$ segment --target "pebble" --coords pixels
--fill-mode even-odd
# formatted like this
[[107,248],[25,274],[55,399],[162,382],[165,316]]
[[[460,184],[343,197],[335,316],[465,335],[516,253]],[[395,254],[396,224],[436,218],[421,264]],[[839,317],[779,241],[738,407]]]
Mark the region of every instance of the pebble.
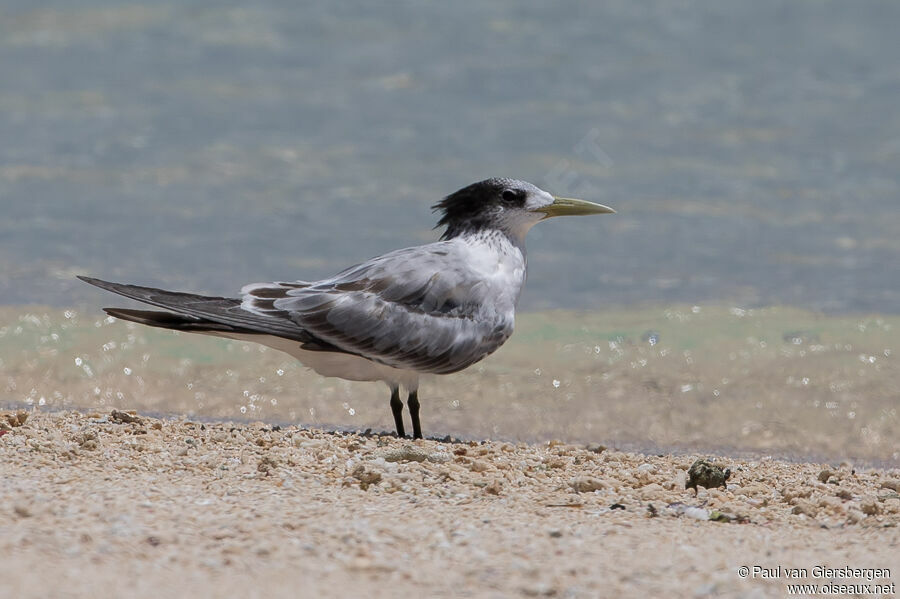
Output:
[[110,414],[110,421],[128,424],[138,424],[142,423],[142,419],[136,415],[129,412],[117,410],[113,409]]
[[18,411],[16,412],[11,412],[3,415],[3,419],[5,420],[9,427],[19,427],[24,425],[29,416],[27,412],[23,411]]
[[865,497],[860,503],[860,510],[865,514],[869,516],[873,516],[877,515],[881,513],[881,508],[876,498],[870,497]]
[[586,446],[586,450],[592,453],[599,454],[605,452],[607,448],[605,445],[594,443],[590,443]]
[[378,484],[382,479],[382,473],[375,471],[366,469],[364,465],[357,465],[352,472],[352,476],[358,480],[360,484],[360,488],[363,490],[367,490],[370,485]]
[[900,479],[889,479],[882,482],[880,487],[883,488],[890,489],[896,492],[900,493]]
[[577,477],[571,480],[569,484],[577,493],[587,493],[592,492],[606,488],[607,484],[596,478],[586,476],[584,477]]
[[693,506],[687,506],[683,511],[683,515],[689,518],[697,520],[709,520],[710,516],[710,512],[707,510],[699,507]]
[[688,480],[685,488],[692,488],[696,489],[700,486],[709,489],[711,488],[724,487],[731,474],[731,471],[709,461],[701,458],[696,460],[690,467],[688,471]]
[[663,488],[662,486],[657,483],[652,483],[641,488],[640,493],[641,498],[646,501],[653,500],[663,500],[669,495]]
[[474,472],[482,473],[488,471],[491,467],[489,463],[485,461],[481,460],[472,460],[471,464],[469,465],[469,469]]
[[805,515],[811,518],[815,518],[818,514],[818,508],[810,502],[805,500],[797,500],[790,512],[795,515]]
[[405,445],[399,448],[390,449],[379,454],[386,462],[423,462],[429,459],[429,453],[410,445]]

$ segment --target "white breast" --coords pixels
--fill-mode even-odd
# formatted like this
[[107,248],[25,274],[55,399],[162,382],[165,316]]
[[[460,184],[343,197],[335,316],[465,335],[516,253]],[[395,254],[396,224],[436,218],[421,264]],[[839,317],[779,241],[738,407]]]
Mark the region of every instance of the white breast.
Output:
[[460,248],[460,263],[467,273],[463,287],[469,303],[482,306],[482,314],[492,313],[501,314],[513,320],[515,307],[525,281],[526,273],[526,260],[523,251],[509,240],[507,236],[497,231],[490,231],[459,238]]

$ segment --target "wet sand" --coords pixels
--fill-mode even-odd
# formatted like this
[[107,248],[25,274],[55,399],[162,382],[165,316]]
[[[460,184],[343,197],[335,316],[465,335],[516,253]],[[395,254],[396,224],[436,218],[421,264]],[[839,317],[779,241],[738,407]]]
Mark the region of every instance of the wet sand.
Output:
[[587,597],[639,596],[706,597],[782,597],[791,579],[741,578],[740,566],[890,568],[891,574],[872,580],[848,577],[843,584],[897,584],[900,567],[900,470],[778,461],[770,458],[712,460],[730,473],[722,488],[685,488],[695,455],[648,455],[561,443],[454,442],[416,441],[257,424],[200,423],[110,412],[35,413],[0,437],[0,559],[5,566],[0,597],[310,596]]
[[[726,455],[770,455],[794,460],[845,461],[881,466],[900,465],[896,433],[900,425],[900,352],[895,344],[900,317],[879,315],[829,316],[788,308],[744,309],[733,306],[672,306],[585,312],[522,313],[517,318],[516,333],[498,352],[466,371],[450,376],[423,378],[420,394],[425,435],[535,443],[555,439],[649,452],[708,452]],[[113,408],[215,421],[259,421],[327,429],[393,431],[386,386],[321,378],[290,357],[259,345],[154,329],[105,318],[97,307],[81,310],[21,306],[0,309],[0,408],[108,410]]]

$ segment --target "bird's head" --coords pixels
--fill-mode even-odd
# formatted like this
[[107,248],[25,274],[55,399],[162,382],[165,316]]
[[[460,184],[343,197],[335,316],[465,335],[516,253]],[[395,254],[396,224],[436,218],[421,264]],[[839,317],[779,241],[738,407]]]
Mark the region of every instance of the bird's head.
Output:
[[470,185],[455,192],[433,206],[434,210],[442,213],[437,227],[446,226],[442,239],[449,239],[465,233],[488,229],[499,229],[519,242],[523,241],[527,232],[534,224],[552,216],[601,214],[614,213],[613,209],[603,205],[576,199],[556,197],[527,182],[504,178],[491,178]]

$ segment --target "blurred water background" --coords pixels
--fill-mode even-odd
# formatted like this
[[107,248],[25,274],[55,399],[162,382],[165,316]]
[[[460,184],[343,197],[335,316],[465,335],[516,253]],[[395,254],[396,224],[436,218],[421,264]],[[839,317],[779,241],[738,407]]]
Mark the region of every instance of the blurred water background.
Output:
[[594,309],[618,304],[731,300],[746,305],[791,304],[825,311],[900,311],[900,35],[900,5],[893,2],[412,2],[383,6],[360,2],[156,2],[3,0],[0,4],[0,249],[0,303],[65,305],[95,301],[98,293],[71,279],[75,272],[225,294],[253,280],[316,278],[383,251],[436,238],[429,206],[443,195],[489,175],[527,179],[560,195],[582,196],[617,207],[618,217],[545,223],[529,237],[531,276],[522,300],[523,308],[572,307]]
[[[519,306],[529,312],[564,308],[584,311],[559,317],[538,354],[525,335],[494,363],[455,378],[460,395],[486,386],[494,398],[532,394],[526,418],[475,410],[454,421],[453,397],[437,383],[444,412],[424,417],[429,430],[523,438],[609,438],[672,446],[745,447],[897,460],[888,430],[896,430],[898,391],[890,345],[892,316],[900,311],[900,4],[892,2],[611,2],[301,3],[272,0],[247,3],[0,0],[0,304],[7,306],[0,332],[0,368],[7,378],[2,403],[57,406],[121,406],[203,414],[205,404],[179,375],[154,400],[122,372],[148,360],[107,345],[116,336],[185,343],[158,372],[201,365],[206,351],[253,353],[238,344],[130,329],[103,322],[96,307],[118,301],[73,279],[75,273],[225,296],[252,280],[315,279],[387,250],[437,239],[429,206],[443,195],[489,175],[527,179],[552,192],[612,204],[616,216],[550,221],[529,235],[529,280]],[[225,407],[207,412],[218,417],[266,417],[354,425],[346,416],[358,398],[373,396],[363,423],[390,428],[390,414],[373,389],[322,383],[343,398],[327,413],[327,392],[296,398],[296,407],[276,411],[251,360],[229,388],[220,369],[207,372]],[[560,394],[520,375],[565,356],[570,331],[581,331],[580,349],[601,347],[582,372],[567,392],[578,408],[560,412]],[[715,422],[672,420],[697,393],[693,406],[754,406],[765,418],[740,417],[733,436]],[[739,371],[767,401],[741,394],[720,405],[725,376],[719,357],[765,354]],[[740,312],[766,306],[794,306],[797,323],[752,311],[763,336],[732,327]],[[632,379],[617,395],[596,381],[618,350],[630,352],[621,376]],[[665,409],[656,434],[641,426],[642,410],[629,421],[614,406]],[[641,370],[664,350],[682,356],[658,377]],[[509,364],[517,389],[491,387],[490,369]],[[673,314],[689,315],[677,332],[652,336]],[[583,325],[607,312],[632,325]],[[702,314],[706,325],[693,329],[694,307],[725,306]],[[820,439],[786,444],[784,428]],[[788,367],[785,351],[804,351],[802,368]],[[96,353],[108,366],[87,373],[82,366]],[[778,410],[787,394],[799,401],[796,414]],[[702,344],[710,361],[682,353]],[[699,360],[710,380],[689,375]],[[96,337],[109,326],[121,327],[109,340]],[[856,340],[860,325],[877,339]],[[614,431],[597,425],[619,418]]]

